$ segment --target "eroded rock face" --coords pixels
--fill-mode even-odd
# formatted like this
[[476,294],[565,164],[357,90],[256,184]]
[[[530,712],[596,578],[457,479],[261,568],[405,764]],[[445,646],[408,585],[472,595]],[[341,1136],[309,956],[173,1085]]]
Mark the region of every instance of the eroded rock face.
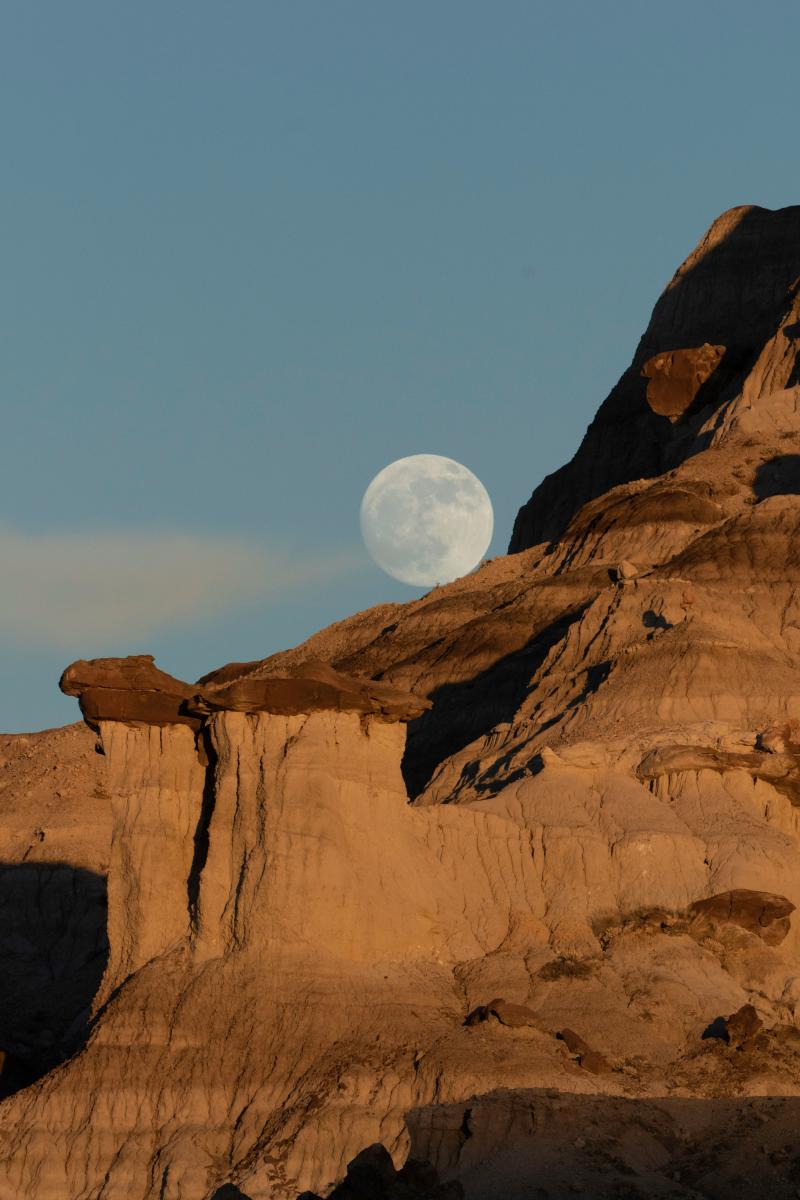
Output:
[[[600,1140],[621,1140],[619,1186],[636,1171],[659,1195],[686,1169],[710,1197],[743,1182],[752,1096],[800,1096],[800,805],[800,377],[797,373],[800,210],[739,209],[722,216],[666,289],[628,372],[602,408],[575,460],[540,488],[518,518],[514,553],[416,601],[362,612],[269,659],[227,666],[190,685],[163,675],[149,657],[73,664],[63,682],[101,733],[111,949],[87,1046],[66,1064],[6,1102],[0,1138],[0,1197],[205,1200],[226,1186],[254,1200],[294,1200],[305,1189],[328,1195],[362,1149],[380,1143],[392,1158],[392,1187],[409,1151],[474,1197],[514,1196],[535,1185],[558,1197],[609,1180],[618,1167],[600,1155]],[[648,402],[642,367],[659,356],[682,397],[662,416]],[[702,1165],[689,1136],[718,1138],[735,1127],[737,1146]],[[770,1194],[795,1194],[788,1173],[770,1159]],[[704,365],[683,355],[707,344]],[[574,1138],[565,1175],[564,1129]],[[6,839],[27,848],[34,831]],[[702,1036],[720,1020],[727,1037]]]
[[[797,341],[786,334],[798,321],[796,281],[800,273],[800,205],[774,211],[743,205],[721,215],[676,273],[658,301],[631,364],[599,410],[573,460],[544,480],[518,514],[509,548],[512,553],[560,538],[573,515],[588,501],[627,481],[657,476],[681,463],[706,422],[742,393],[755,399],[797,384]],[[715,388],[704,397],[706,409],[697,413],[690,428],[678,426],[647,401],[649,386],[642,374],[643,366],[657,358],[705,345],[725,348],[725,371],[715,371]],[[667,407],[673,407],[666,386],[662,394]]]

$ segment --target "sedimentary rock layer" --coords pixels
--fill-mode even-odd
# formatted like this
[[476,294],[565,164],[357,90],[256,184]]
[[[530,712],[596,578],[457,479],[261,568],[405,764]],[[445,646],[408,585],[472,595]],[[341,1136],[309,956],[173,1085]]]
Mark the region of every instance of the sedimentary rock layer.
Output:
[[[0,1199],[207,1200],[226,1187],[254,1200],[294,1200],[305,1187],[326,1196],[362,1149],[382,1143],[400,1169],[409,1153],[434,1164],[439,1185],[460,1181],[469,1200],[522,1196],[531,1185],[563,1197],[611,1180],[648,1195],[674,1195],[676,1171],[700,1194],[721,1197],[746,1171],[746,1145],[772,1096],[800,1096],[800,774],[800,377],[798,365],[800,210],[741,209],[722,215],[665,290],[630,367],[599,413],[574,461],[540,486],[519,514],[510,554],[417,601],[360,612],[279,656],[224,667],[193,684],[169,678],[147,656],[73,664],[63,680],[98,733],[60,731],[31,744],[25,768],[9,742],[14,768],[3,835],[11,866],[55,852],[108,886],[108,961],[85,1027],[65,1034],[66,1010],[47,1014],[60,1052],[30,1071],[41,1077],[3,1102]],[[48,756],[71,747],[82,777],[99,788],[86,847],[67,812],[86,813],[80,789],[66,788],[59,818],[41,783]],[[789,1141],[794,1099],[787,1099],[763,1138],[759,1182],[778,1198],[796,1192]],[[31,1046],[1,1007],[0,1033],[23,1059]],[[22,793],[33,776],[43,805],[43,844]],[[620,1148],[611,1159],[600,1152],[612,1133]],[[81,996],[97,982],[84,962]]]

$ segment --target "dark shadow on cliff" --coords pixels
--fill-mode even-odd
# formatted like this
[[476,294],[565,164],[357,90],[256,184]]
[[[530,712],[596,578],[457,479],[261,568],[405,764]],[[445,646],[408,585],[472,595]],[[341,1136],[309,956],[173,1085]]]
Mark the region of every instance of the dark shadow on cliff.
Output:
[[[691,1197],[695,1200],[741,1200],[754,1194],[785,1200],[796,1197],[800,1188],[800,1098],[793,1096],[749,1096],[730,1098],[631,1098],[528,1089],[491,1092],[462,1102],[417,1108],[407,1113],[411,1157],[430,1162],[442,1181],[456,1180],[463,1186],[466,1200],[524,1200],[534,1197],[568,1200],[574,1195],[632,1200]],[[718,1042],[712,1057],[731,1057],[735,1054]]]
[[[509,547],[511,554],[560,537],[577,511],[588,501],[625,482],[660,475],[699,449],[693,435],[710,413],[736,394],[767,339],[774,334],[785,315],[793,282],[800,274],[800,205],[772,212],[755,207],[744,213],[736,226],[661,295],[631,363],[598,411],[572,461],[545,479],[517,515]],[[727,348],[721,365],[695,399],[689,419],[675,425],[649,408],[641,369],[645,362],[658,353],[701,346],[706,342]]]
[[[633,1098],[533,1088],[494,1091],[458,1102],[414,1108],[405,1115],[411,1142],[406,1166],[396,1172],[383,1145],[367,1146],[350,1162],[346,1176],[329,1195],[348,1200],[454,1200],[463,1194],[466,1200],[572,1200],[576,1196],[600,1200],[746,1200],[755,1195],[777,1200],[794,1200],[800,1190],[800,1139],[796,1132],[800,1109],[800,1098],[790,1095],[708,1098]],[[305,1192],[297,1200],[320,1200],[315,1193]],[[730,1054],[719,1042],[717,1057]]]
[[563,638],[569,628],[582,614],[593,598],[538,632],[519,649],[499,659],[490,667],[470,680],[443,685],[429,695],[434,707],[410,724],[402,769],[409,797],[413,800],[424,790],[439,764],[497,725],[513,719],[529,688],[531,680],[552,648]]
[[63,863],[0,864],[0,1050],[4,1056],[0,1076],[0,1099],[30,1084],[80,1049],[88,1035],[92,1002],[100,983],[108,956],[106,879],[98,874]]
[[[374,1143],[361,1151],[348,1163],[345,1178],[326,1193],[327,1200],[463,1200],[464,1190],[457,1181],[441,1182],[432,1164],[409,1157],[399,1169],[395,1169],[392,1158],[383,1144]],[[323,1200],[317,1193],[306,1191],[297,1200]]]
[[800,495],[800,454],[789,454],[776,457],[760,465],[757,470],[753,490],[757,500],[761,501],[769,497],[780,495]]
[[210,828],[216,800],[215,776],[217,763],[217,755],[209,731],[205,729],[198,734],[198,750],[201,755],[201,762],[205,763],[205,773],[200,815],[193,837],[194,846],[192,862],[187,883],[187,897],[189,918],[192,929],[196,929],[197,925],[200,879],[208,857]]

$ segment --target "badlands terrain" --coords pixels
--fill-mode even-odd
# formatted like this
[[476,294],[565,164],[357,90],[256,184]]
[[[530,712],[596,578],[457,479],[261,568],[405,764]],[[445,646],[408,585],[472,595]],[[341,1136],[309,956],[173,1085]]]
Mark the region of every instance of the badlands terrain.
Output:
[[800,1197],[800,483],[800,209],[740,208],[722,214],[665,288],[628,369],[598,412],[573,460],[545,480],[518,512],[508,555],[416,601],[362,612],[269,659],[226,666],[192,684],[170,678],[147,657],[74,662],[60,686],[79,699],[84,721],[62,729],[0,739],[0,1047],[4,1052],[0,1130],[0,1200],[295,1200],[304,1193],[341,1200],[533,1200],[578,1197]]

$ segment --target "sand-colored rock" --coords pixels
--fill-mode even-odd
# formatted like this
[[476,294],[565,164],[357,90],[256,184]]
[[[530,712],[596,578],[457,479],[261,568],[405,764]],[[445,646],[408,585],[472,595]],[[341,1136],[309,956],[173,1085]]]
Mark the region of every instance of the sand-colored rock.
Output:
[[[800,379],[797,350],[800,209],[724,213],[664,292],[630,367],[601,409],[574,461],[544,483],[520,512],[510,554],[416,601],[359,612],[281,655],[222,668],[191,684],[164,675],[147,656],[73,664],[63,679],[102,741],[96,760],[103,800],[80,848],[85,799],[70,789],[60,810],[43,783],[36,792],[48,831],[58,809],[65,860],[108,878],[109,957],[85,1048],[4,1102],[0,1141],[0,1200],[208,1200],[225,1188],[254,1200],[285,1200],[347,1186],[347,1165],[377,1142],[392,1156],[391,1187],[410,1152],[474,1200],[636,1185],[642,1195],[675,1195],[676,1175],[707,1197],[736,1195],[758,1144],[759,1182],[778,1198],[796,1193],[789,1144],[800,1090],[800,707]],[[40,845],[19,765],[0,816],[0,838],[21,857]],[[655,412],[642,368],[656,359],[659,384]],[[782,1097],[774,1126],[760,1132],[768,1097]]]

